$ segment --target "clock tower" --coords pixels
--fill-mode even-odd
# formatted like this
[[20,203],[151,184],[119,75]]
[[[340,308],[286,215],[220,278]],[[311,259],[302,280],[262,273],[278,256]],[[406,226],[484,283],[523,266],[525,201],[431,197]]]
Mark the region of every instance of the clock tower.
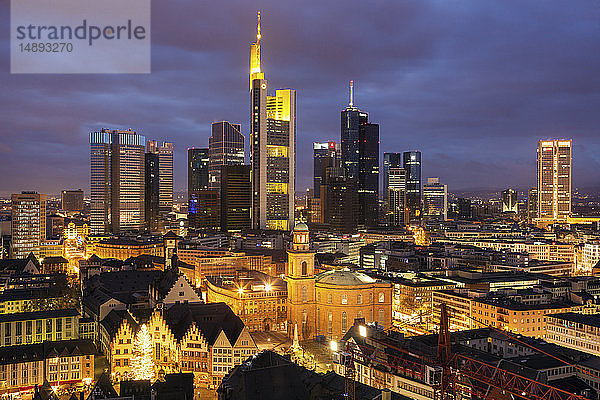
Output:
[[288,255],[288,260],[285,279],[287,283],[287,287],[288,295],[287,300],[288,334],[291,338],[294,333],[294,326],[298,326],[298,335],[303,341],[311,338],[316,334],[315,323],[315,283],[314,262],[315,252],[311,251],[309,247],[309,231],[307,225],[303,223],[297,224],[292,232],[293,239],[292,248],[287,251]]

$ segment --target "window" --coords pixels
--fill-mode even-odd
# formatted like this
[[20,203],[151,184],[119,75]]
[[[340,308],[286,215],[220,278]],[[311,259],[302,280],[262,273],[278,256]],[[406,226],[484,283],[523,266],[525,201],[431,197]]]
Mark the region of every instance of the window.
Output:
[[372,303],[373,301],[373,293],[369,293],[369,303]]
[[347,304],[348,302],[347,295],[345,294],[343,294],[341,298],[341,304]]
[[328,320],[327,324],[328,328],[327,327],[329,335],[330,334],[332,333],[333,317],[332,312],[330,311],[328,311]]
[[381,303],[385,302],[385,296],[383,292],[380,292],[379,295],[379,303]]
[[302,288],[302,301],[305,302],[307,301],[307,288],[308,287],[304,286]]
[[321,293],[319,292],[317,292],[317,302],[320,302],[321,300]]
[[385,320],[385,313],[383,309],[379,309],[379,319],[378,323],[383,326],[386,324],[384,324]]
[[320,332],[320,310],[321,309],[317,308],[316,313],[316,326],[317,332]]
[[306,324],[307,322],[307,309],[303,309],[302,314],[302,320],[303,324]]
[[342,333],[345,333],[347,330],[347,315],[346,311],[343,311],[341,317],[341,325]]
[[333,303],[332,298],[332,294],[329,293],[327,296],[327,302],[328,304],[332,304]]
[[307,274],[307,263],[308,262],[304,261],[302,263],[302,276],[306,276]]
[[357,299],[357,304],[362,304],[362,294],[358,294]]

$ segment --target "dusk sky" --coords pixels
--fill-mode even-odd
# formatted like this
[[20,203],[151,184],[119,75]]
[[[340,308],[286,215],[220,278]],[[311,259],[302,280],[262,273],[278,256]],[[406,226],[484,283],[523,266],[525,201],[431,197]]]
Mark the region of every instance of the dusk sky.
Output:
[[27,189],[55,195],[65,188],[82,188],[89,195],[89,131],[107,127],[131,128],[147,138],[172,141],[175,146],[175,190],[186,190],[186,148],[207,147],[211,121],[227,120],[241,124],[247,139],[249,124],[248,61],[249,45],[255,38],[256,10],[262,10],[262,65],[271,89],[289,87],[297,89],[297,187],[300,191],[312,185],[312,141],[340,140],[340,112],[348,103],[348,80],[355,81],[355,105],[369,113],[371,121],[380,124],[380,152],[422,151],[423,177],[436,176],[452,190],[522,188],[535,185],[536,141],[545,138],[573,138],[573,187],[595,189],[600,188],[600,7],[597,0],[552,1],[506,0],[491,2],[479,0],[311,1],[152,1],[152,73],[143,75],[10,75],[9,70],[9,0],[0,0],[1,53],[0,58],[0,196]]

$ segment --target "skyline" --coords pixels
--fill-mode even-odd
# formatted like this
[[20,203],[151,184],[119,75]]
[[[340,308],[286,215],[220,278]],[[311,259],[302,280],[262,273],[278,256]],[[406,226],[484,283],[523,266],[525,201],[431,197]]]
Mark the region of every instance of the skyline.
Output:
[[[4,67],[0,76],[5,88],[0,97],[5,109],[3,139],[0,148],[2,158],[0,196],[27,190],[55,194],[64,189],[82,188],[89,196],[89,131],[105,128],[130,128],[142,135],[174,143],[175,192],[186,189],[186,153],[188,147],[208,147],[211,122],[224,120],[240,124],[247,143],[249,138],[248,49],[254,38],[256,9],[262,10],[263,67],[276,87],[282,82],[297,90],[297,192],[312,186],[312,142],[340,141],[339,113],[348,103],[348,80],[355,80],[355,105],[380,124],[380,153],[421,150],[423,159],[423,179],[435,175],[452,190],[523,188],[535,186],[536,145],[539,139],[573,138],[573,188],[597,188],[600,181],[600,137],[598,131],[600,100],[600,80],[595,72],[600,69],[599,38],[594,10],[585,4],[557,6],[548,11],[541,2],[504,2],[500,5],[482,5],[473,1],[455,9],[432,2],[404,2],[383,15],[358,2],[352,13],[322,4],[314,14],[279,4],[263,5],[227,4],[231,25],[224,24],[221,8],[207,9],[191,4],[179,11],[156,3],[153,12],[153,72],[148,75],[8,75],[8,52],[0,59]],[[187,27],[176,32],[169,31],[166,20],[192,20],[203,11],[207,25]],[[328,19],[347,17],[365,29],[351,29],[327,24]],[[0,25],[7,29],[9,12],[2,12]],[[470,32],[463,20],[475,25]],[[517,5],[523,14],[515,15]],[[203,41],[213,34],[214,40]]]

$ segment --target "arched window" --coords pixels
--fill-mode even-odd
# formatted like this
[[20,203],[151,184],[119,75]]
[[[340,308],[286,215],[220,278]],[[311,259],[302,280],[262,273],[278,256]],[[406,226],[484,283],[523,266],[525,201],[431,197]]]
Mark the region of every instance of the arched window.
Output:
[[[302,323],[305,324],[307,323],[307,318],[308,314],[307,313],[307,309],[303,309],[302,314]],[[382,311],[384,310],[380,310],[380,312]]]
[[346,304],[348,303],[348,299],[346,294],[343,294],[341,298],[341,304]]
[[302,301],[305,302],[307,301],[307,288],[308,287],[304,286],[302,288]]
[[381,303],[385,302],[385,296],[383,292],[380,292],[379,295],[379,302]]
[[319,292],[317,292],[317,302],[320,302],[321,300],[321,293]]
[[316,323],[317,335],[320,331],[320,310],[321,309],[317,308],[316,313],[317,313],[316,318]]
[[369,293],[369,303],[372,303],[373,301],[373,293],[371,293],[373,292]]
[[330,334],[332,333],[333,319],[332,311],[328,311],[328,318],[327,325],[328,333]]
[[362,304],[362,294],[358,294],[357,299],[357,304]]
[[342,333],[344,333],[345,334],[347,330],[347,315],[346,311],[343,311],[341,317],[341,325]]
[[332,295],[330,292],[327,296],[327,302],[328,304],[332,304],[333,303],[332,299]]
[[306,276],[307,274],[307,263],[308,262],[304,261],[302,263],[302,276]]
[[385,313],[383,309],[379,309],[378,323],[383,326],[386,324],[384,324],[385,320]]

